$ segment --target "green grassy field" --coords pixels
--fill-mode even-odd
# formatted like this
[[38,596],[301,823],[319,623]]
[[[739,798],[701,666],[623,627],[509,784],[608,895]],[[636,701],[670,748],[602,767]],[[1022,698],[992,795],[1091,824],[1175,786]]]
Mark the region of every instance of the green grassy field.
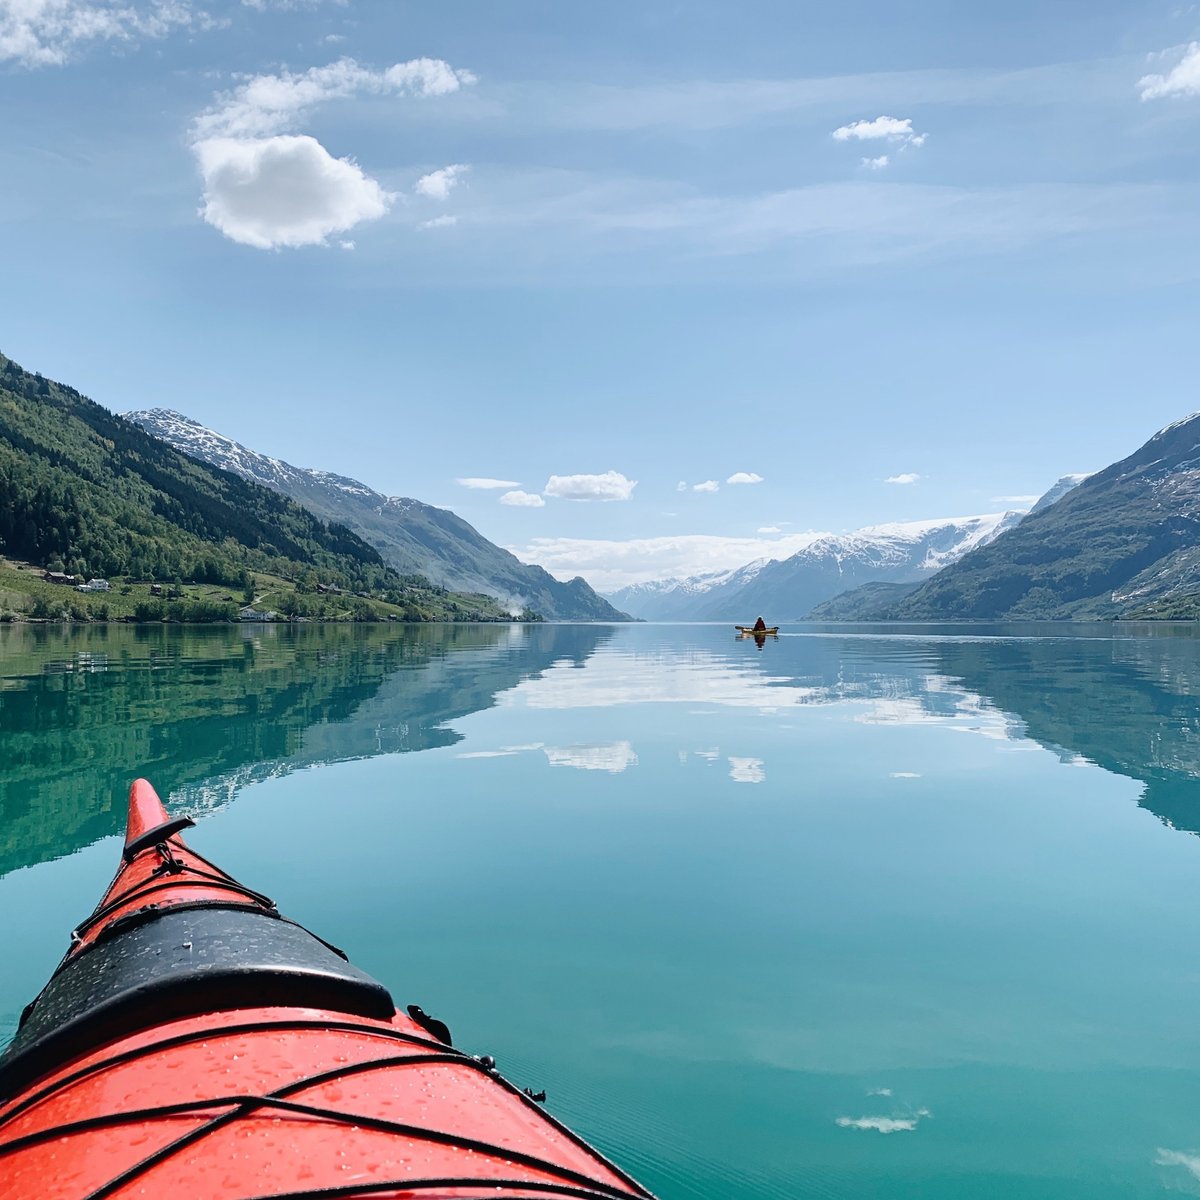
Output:
[[283,577],[251,572],[252,588],[242,593],[223,586],[190,583],[172,584],[110,580],[111,590],[106,593],[83,593],[70,586],[45,582],[41,567],[0,556],[0,621],[146,621],[207,622],[238,619],[239,610],[248,604],[261,611],[275,611],[282,620],[295,617],[323,621],[506,621],[514,619],[490,597],[446,592],[435,587],[405,586],[394,604],[377,597],[310,591]]

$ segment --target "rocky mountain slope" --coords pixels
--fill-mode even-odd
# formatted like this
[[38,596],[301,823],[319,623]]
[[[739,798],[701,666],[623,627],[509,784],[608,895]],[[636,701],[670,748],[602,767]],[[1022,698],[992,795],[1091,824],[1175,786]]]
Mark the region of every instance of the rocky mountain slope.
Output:
[[421,574],[443,587],[492,595],[518,612],[527,607],[548,619],[620,621],[629,618],[595,593],[581,577],[562,583],[539,567],[521,563],[515,556],[490,542],[454,513],[410,498],[385,496],[357,480],[321,470],[301,468],[249,449],[173,410],[159,408],[128,413],[126,418],[189,456],[280,492],[320,517],[342,523],[377,549],[387,563],[401,572]]
[[1200,617],[1200,413],[1164,428],[1130,456],[1088,477],[1059,500],[1031,514],[1015,528],[953,564],[881,615],[914,620],[1153,617]]

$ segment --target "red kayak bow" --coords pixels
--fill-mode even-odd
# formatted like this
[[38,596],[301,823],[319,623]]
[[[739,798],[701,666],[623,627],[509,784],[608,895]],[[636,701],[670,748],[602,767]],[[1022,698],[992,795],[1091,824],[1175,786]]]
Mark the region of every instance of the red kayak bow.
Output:
[[333,1198],[653,1200],[648,1193],[497,1073],[490,1057],[473,1057],[451,1046],[447,1028],[414,1006],[400,1014],[384,986],[348,963],[341,952],[280,915],[271,900],[246,888],[186,846],[179,835],[192,821],[169,818],[150,784],[140,779],[132,787],[122,867],[97,908],[73,933],[69,951],[41,993],[26,1009],[13,1042],[0,1059],[0,1200],[97,1200],[181,1196],[189,1200],[290,1200]]

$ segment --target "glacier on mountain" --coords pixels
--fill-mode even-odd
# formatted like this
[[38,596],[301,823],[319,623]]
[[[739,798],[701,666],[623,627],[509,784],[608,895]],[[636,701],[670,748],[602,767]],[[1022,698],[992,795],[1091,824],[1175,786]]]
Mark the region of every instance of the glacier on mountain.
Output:
[[[1021,510],[981,515],[879,524],[841,535],[825,534],[784,560],[760,559],[733,570],[632,585],[608,595],[613,604],[645,620],[751,620],[760,613],[769,614],[771,622],[802,619],[815,605],[867,582],[912,582],[921,580],[979,547],[987,544],[1024,519]],[[1085,476],[1068,476],[1056,484],[1060,495]]]

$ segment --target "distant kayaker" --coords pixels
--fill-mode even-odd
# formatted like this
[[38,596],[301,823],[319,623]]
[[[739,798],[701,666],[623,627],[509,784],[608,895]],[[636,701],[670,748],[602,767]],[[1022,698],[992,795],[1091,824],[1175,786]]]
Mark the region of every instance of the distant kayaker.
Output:
[[753,627],[753,632],[765,632],[767,628],[764,618],[760,615],[757,619]]

